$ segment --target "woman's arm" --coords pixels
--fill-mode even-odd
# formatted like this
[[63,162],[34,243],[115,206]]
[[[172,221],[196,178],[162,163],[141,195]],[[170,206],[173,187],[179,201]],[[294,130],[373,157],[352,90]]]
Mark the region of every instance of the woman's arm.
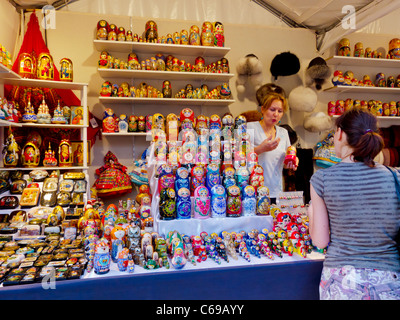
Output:
[[312,185],[310,186],[311,202],[308,212],[309,222],[309,230],[312,241],[315,246],[322,249],[328,246],[330,239],[330,234],[329,221],[327,209],[324,201],[315,191]]

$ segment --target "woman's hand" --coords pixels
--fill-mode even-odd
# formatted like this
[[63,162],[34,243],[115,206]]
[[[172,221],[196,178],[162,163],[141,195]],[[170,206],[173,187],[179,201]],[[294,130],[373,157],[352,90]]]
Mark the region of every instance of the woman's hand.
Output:
[[296,161],[295,163],[291,162],[289,162],[286,166],[284,163],[284,168],[286,169],[290,169],[294,171],[296,171],[298,167],[299,162],[299,158],[297,157],[296,156]]
[[260,154],[264,152],[272,151],[272,150],[276,149],[279,144],[280,140],[280,138],[272,139],[272,137],[267,137],[256,149],[255,147],[255,152],[258,154]]

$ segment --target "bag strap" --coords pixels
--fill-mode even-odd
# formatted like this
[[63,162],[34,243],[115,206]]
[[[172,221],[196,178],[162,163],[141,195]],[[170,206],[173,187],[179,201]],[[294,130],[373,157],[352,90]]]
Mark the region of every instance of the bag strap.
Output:
[[389,172],[390,170],[394,178],[396,187],[396,192],[399,199],[400,201],[400,182],[397,176],[396,170],[397,172],[397,170],[389,166],[386,166],[386,168],[388,168]]

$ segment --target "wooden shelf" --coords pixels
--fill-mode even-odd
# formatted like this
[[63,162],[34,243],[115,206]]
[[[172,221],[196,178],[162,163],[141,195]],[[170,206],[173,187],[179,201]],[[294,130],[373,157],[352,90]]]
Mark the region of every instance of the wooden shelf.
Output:
[[20,75],[16,73],[2,64],[0,64],[0,79],[21,79]]
[[197,56],[218,57],[222,57],[226,55],[231,49],[227,47],[217,47],[184,45],[168,44],[153,43],[137,42],[121,41],[99,40],[94,40],[94,46],[98,52],[105,51],[122,52],[131,53],[129,52],[141,53],[154,54],[158,52],[165,54],[192,55]]
[[24,78],[20,78],[14,79],[8,78],[6,79],[5,79],[7,84],[20,86],[35,87],[48,88],[61,89],[78,90],[82,90],[86,85],[87,87],[87,83],[81,83],[61,81],[48,80],[30,79]]
[[226,82],[234,76],[234,74],[228,73],[214,73],[192,72],[163,71],[143,70],[114,69],[109,69],[99,68],[98,72],[102,78],[106,79],[107,78],[137,79],[143,79],[168,80],[203,81],[217,81]]
[[332,87],[325,89],[323,91],[337,93],[342,93],[346,92],[351,93],[358,93],[389,94],[400,94],[400,88],[382,87],[371,87],[353,86],[348,86],[340,85]]
[[110,133],[104,132],[102,132],[102,135],[105,136],[147,136],[151,137],[151,132],[117,132]]
[[63,167],[56,166],[52,167],[47,167],[40,166],[36,167],[29,167],[31,168],[25,167],[12,167],[14,168],[8,167],[0,167],[1,170],[7,171],[18,170],[25,171],[42,170],[46,170],[50,171],[57,170],[88,170],[88,167],[78,166],[73,166],[67,167],[63,166]]
[[100,96],[98,100],[102,103],[125,104],[133,103],[136,104],[142,104],[163,105],[167,105],[204,106],[225,106],[235,102],[235,100],[227,99],[195,99],[173,98],[148,98],[126,97],[104,97]]
[[333,56],[326,59],[327,65],[344,66],[366,66],[370,67],[389,68],[400,68],[400,60],[394,59],[385,59],[371,58],[359,57],[337,56]]

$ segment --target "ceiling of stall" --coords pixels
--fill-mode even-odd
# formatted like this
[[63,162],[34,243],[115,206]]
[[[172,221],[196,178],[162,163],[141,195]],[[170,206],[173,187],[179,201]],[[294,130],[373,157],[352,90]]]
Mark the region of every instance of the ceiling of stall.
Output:
[[[342,37],[357,30],[395,10],[400,8],[400,0],[394,0],[281,0],[215,0],[211,2],[204,0],[200,1],[196,0],[195,6],[200,7],[199,11],[206,11],[206,7],[212,9],[227,8],[228,14],[233,14],[235,8],[240,11],[251,2],[263,8],[287,25],[298,28],[306,28],[316,33],[317,48],[322,52]],[[124,0],[13,0],[8,0],[17,10],[38,9],[46,5],[52,5],[55,9],[60,10],[65,8],[75,10],[101,14],[112,9],[112,14],[127,14],[126,7],[128,3]],[[147,6],[149,10],[157,10],[157,1],[152,1],[151,8],[146,0],[142,5],[141,0],[137,0],[130,3],[135,9],[135,14],[139,7]],[[159,7],[165,10],[167,4],[179,6],[179,2],[163,0]],[[243,7],[238,6],[243,2]],[[195,8],[191,6],[191,11]]]

